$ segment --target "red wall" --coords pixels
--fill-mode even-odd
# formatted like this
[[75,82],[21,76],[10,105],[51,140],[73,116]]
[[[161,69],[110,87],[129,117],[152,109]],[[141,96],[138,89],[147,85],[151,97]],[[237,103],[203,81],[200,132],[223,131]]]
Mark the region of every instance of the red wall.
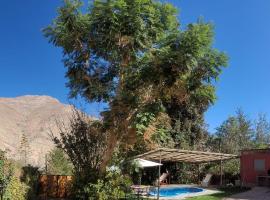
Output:
[[[256,183],[256,177],[260,175],[268,175],[267,172],[269,168],[270,170],[270,150],[249,150],[245,151],[242,151],[240,160],[241,164],[240,170],[241,178],[242,183],[243,183],[246,185],[255,185]],[[255,171],[254,166],[254,160],[258,160],[256,159],[262,160],[260,159],[265,160],[265,171],[261,171],[259,172]]]

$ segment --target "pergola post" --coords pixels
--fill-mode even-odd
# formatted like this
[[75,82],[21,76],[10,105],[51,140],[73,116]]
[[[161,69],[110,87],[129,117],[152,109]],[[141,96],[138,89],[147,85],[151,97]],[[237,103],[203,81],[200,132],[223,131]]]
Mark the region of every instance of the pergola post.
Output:
[[158,189],[157,196],[157,200],[159,200],[160,194],[160,182],[161,168],[161,149],[159,152],[159,164],[160,164],[158,168]]
[[198,185],[200,184],[200,164],[198,162],[197,167],[197,173]]
[[222,178],[223,170],[223,165],[222,167],[223,163],[221,158],[220,163],[220,186],[222,186],[223,182]]

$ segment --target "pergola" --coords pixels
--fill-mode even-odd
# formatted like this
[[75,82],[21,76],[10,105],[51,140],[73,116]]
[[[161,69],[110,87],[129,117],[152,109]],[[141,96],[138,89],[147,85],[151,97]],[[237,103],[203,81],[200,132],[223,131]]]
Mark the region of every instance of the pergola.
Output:
[[219,161],[223,161],[231,159],[238,158],[238,155],[220,153],[216,153],[204,151],[195,151],[176,149],[163,148],[160,148],[153,150],[143,154],[134,157],[136,158],[140,158],[149,160],[158,161],[177,162],[181,162],[197,164],[202,163],[212,162]]
[[[134,157],[135,158],[148,159],[146,160],[158,161],[161,165],[161,162],[181,162],[193,164],[197,164],[198,166],[198,174],[200,173],[199,170],[199,165],[202,163],[216,162],[220,162],[220,174],[221,176],[220,180],[220,184],[222,184],[222,165],[223,161],[232,159],[239,158],[239,156],[231,154],[217,153],[205,151],[196,151],[177,149],[163,148],[159,148],[148,152]],[[159,192],[160,184],[158,180],[159,185],[158,186],[158,194],[157,199],[159,199]],[[160,176],[160,172],[161,168],[159,165],[159,178]]]

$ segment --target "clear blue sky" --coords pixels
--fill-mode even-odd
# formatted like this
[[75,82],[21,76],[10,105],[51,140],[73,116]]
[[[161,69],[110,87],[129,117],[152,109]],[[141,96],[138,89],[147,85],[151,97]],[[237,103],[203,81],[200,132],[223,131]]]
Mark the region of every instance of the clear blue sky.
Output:
[[[214,106],[212,106],[206,114],[206,119],[211,131],[230,115],[235,112],[236,108],[240,107],[253,119],[260,111],[270,115],[270,0],[167,0],[180,8],[180,17],[182,25],[196,21],[199,16],[203,16],[206,21],[212,21],[215,25],[216,38],[214,46],[226,52],[230,58],[229,67],[225,69],[217,85],[217,92],[218,100]],[[68,90],[65,86],[66,81],[64,77],[65,70],[61,61],[61,50],[57,49],[47,42],[41,33],[41,29],[50,23],[52,19],[56,16],[56,8],[61,4],[61,0],[2,0],[0,8],[0,97],[12,97],[29,94],[44,95],[49,95],[54,97],[65,103],[68,102],[67,96]],[[91,106],[83,104],[88,112],[95,115],[102,109],[102,106],[91,105]]]

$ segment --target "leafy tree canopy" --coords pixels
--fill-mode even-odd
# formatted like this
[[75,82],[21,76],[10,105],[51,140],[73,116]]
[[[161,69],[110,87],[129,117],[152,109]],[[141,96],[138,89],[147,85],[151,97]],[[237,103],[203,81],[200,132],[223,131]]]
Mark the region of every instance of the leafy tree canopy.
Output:
[[[77,0],[66,0],[63,6],[59,8],[57,18],[44,31],[45,36],[56,46],[62,48],[63,52],[64,64],[67,69],[66,76],[68,80],[67,85],[70,89],[70,97],[83,96],[88,102],[106,102],[109,109],[102,113],[104,129],[110,136],[107,150],[104,157],[104,164],[108,163],[114,149],[119,142],[127,146],[135,143],[141,138],[156,142],[160,145],[165,145],[173,140],[180,146],[181,140],[177,139],[179,134],[185,136],[191,149],[198,142],[204,133],[204,127],[203,114],[215,100],[215,88],[213,83],[218,77],[227,62],[227,56],[213,47],[213,40],[214,36],[213,25],[200,20],[185,27],[181,27],[177,15],[177,9],[170,4],[151,0],[96,0],[89,5],[86,12],[82,12],[82,3]],[[177,122],[178,127],[174,129]]]

